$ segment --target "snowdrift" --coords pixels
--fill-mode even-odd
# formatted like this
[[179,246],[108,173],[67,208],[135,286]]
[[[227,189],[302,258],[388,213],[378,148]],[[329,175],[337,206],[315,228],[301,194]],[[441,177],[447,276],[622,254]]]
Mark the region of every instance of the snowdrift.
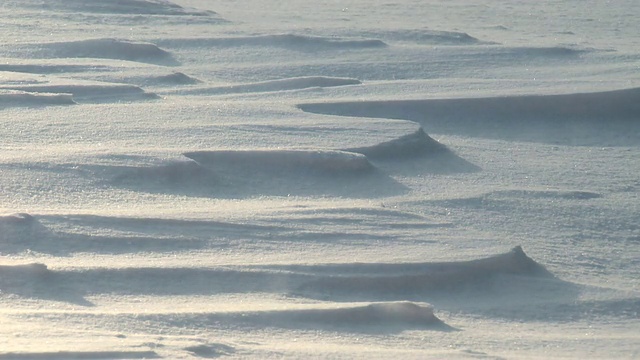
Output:
[[418,157],[428,154],[432,154],[436,153],[449,151],[445,146],[427,135],[421,127],[415,132],[390,141],[371,146],[345,149],[345,151],[360,153],[371,159],[385,160],[390,159],[398,159]]
[[180,65],[171,53],[158,47],[157,45],[151,43],[105,38],[100,39],[91,39],[75,41],[69,41],[46,43],[38,43],[14,45],[6,45],[0,49],[0,54],[3,52],[16,57],[35,58],[88,58],[115,59],[171,66]]
[[388,265],[378,264],[374,265],[360,264],[353,264],[348,273],[346,267],[342,267],[343,273],[330,275],[310,282],[300,287],[301,290],[308,290],[331,293],[344,292],[390,294],[397,294],[446,291],[464,288],[478,284],[500,274],[515,275],[520,275],[551,278],[552,274],[525,254],[519,245],[507,253],[482,259],[462,262],[410,264],[402,265],[392,264]]
[[111,69],[110,67],[93,63],[89,64],[70,64],[64,60],[62,60],[58,63],[51,63],[45,60],[26,60],[15,61],[18,59],[11,59],[11,61],[4,64],[0,64],[0,71],[7,72],[21,73],[42,74],[77,73],[95,71],[106,71]]
[[263,172],[274,173],[285,171],[295,171],[323,175],[344,175],[357,174],[373,170],[373,166],[364,155],[350,152],[326,150],[262,150],[228,151],[199,151],[183,153],[185,157],[195,160],[198,164],[213,168],[220,167],[259,170]]
[[412,120],[422,122],[437,121],[442,118],[451,121],[457,118],[464,120],[471,118],[479,123],[489,121],[496,118],[501,119],[507,118],[511,121],[522,119],[528,120],[549,118],[555,120],[559,118],[570,119],[610,118],[617,119],[635,119],[640,109],[640,88],[604,92],[548,95],[531,95],[475,98],[381,101],[370,101],[306,104],[298,105],[302,110],[314,113],[349,116],[378,117]]
[[204,328],[210,327],[214,324],[218,326],[228,326],[232,324],[253,328],[258,327],[270,327],[319,330],[324,329],[336,331],[375,333],[391,333],[411,329],[443,330],[448,331],[453,329],[435,316],[433,309],[429,304],[409,302],[378,302],[374,303],[346,305],[331,308],[317,307],[298,309],[250,311],[240,312],[223,312],[196,314],[175,315],[167,319],[163,319],[156,316],[141,316],[141,320],[154,321],[162,323],[169,323],[174,326],[178,324],[187,324]]
[[319,87],[334,87],[352,85],[358,85],[362,83],[359,80],[350,78],[341,78],[317,76],[289,78],[268,81],[228,86],[200,88],[176,91],[181,94],[192,95],[210,95],[223,94],[268,92],[304,89]]
[[472,45],[484,43],[483,42],[465,32],[449,31],[443,31],[424,29],[411,29],[383,30],[381,29],[374,32],[362,32],[361,34],[366,37],[370,37],[377,36],[394,41],[430,45]]
[[13,353],[12,352],[0,354],[0,360],[65,360],[74,359],[97,360],[130,359],[157,359],[162,357],[154,351],[59,351],[57,352],[35,352]]
[[[519,246],[510,252],[472,261],[439,263],[339,264],[315,265],[277,265],[198,268],[98,268],[78,270],[47,270],[43,264],[5,267],[2,271],[13,279],[19,274],[31,276],[35,274],[46,275],[50,282],[35,284],[26,279],[22,285],[16,281],[4,290],[19,294],[28,288],[33,296],[50,297],[56,295],[57,288],[64,283],[67,290],[63,297],[71,302],[81,303],[85,294],[115,293],[122,294],[209,294],[258,292],[273,293],[289,293],[304,297],[329,297],[333,300],[342,298],[377,299],[392,299],[401,300],[418,295],[425,296],[436,296],[455,291],[470,291],[490,294],[494,291],[489,285],[494,277],[499,275],[520,276],[520,282],[524,283],[537,278],[551,280],[556,279],[543,266],[526,256]],[[416,309],[408,305],[395,305],[401,315]],[[362,311],[385,312],[388,308],[375,308]],[[157,218],[158,225],[163,222]]]
[[46,238],[50,238],[50,231],[44,226],[33,216],[27,213],[18,213],[0,216],[0,252],[10,252],[16,248],[23,250],[30,247],[29,245],[36,241]]
[[503,56],[507,56],[515,58],[537,58],[541,60],[547,60],[561,58],[571,58],[596,50],[590,49],[585,49],[561,46],[553,46],[549,47],[505,47],[495,48],[495,53]]
[[124,84],[81,82],[74,84],[57,83],[54,81],[48,84],[24,85],[8,85],[0,84],[0,90],[12,90],[24,93],[21,95],[0,95],[6,103],[15,104],[28,103],[42,105],[63,105],[73,104],[77,101],[86,102],[132,101],[156,99],[158,95],[145,91],[140,87]]
[[[107,254],[120,254],[141,251],[172,252],[170,251],[199,249],[207,246],[204,241],[191,238],[181,233],[172,232],[170,236],[148,231],[148,224],[153,221],[149,219],[136,219],[137,226],[131,226],[131,219],[123,218],[114,218],[113,222],[109,224],[111,231],[111,235],[101,235],[95,234],[103,230],[107,219],[93,216],[68,216],[44,215],[34,216],[24,213],[0,216],[0,253],[7,254],[15,254],[28,251],[66,256],[73,253],[88,252]],[[165,226],[176,226],[185,232],[204,225],[190,222],[184,223],[165,220],[156,224],[161,229]],[[238,231],[243,229],[242,225],[234,226],[232,224],[212,223],[206,225],[213,231]],[[68,231],[56,230],[51,226],[51,222],[61,224],[74,224],[75,231]],[[77,219],[82,219],[80,224]]]
[[291,50],[303,51],[354,50],[376,48],[383,48],[388,45],[379,39],[350,39],[335,37],[312,36],[293,34],[269,34],[266,35],[212,38],[185,38],[159,39],[155,41],[162,45],[170,47],[244,47],[249,46],[285,48]]
[[274,312],[265,315],[267,321],[287,320],[295,322],[301,322],[325,324],[333,326],[353,326],[364,325],[369,326],[382,325],[386,326],[403,325],[408,326],[413,325],[417,325],[425,327],[433,327],[445,324],[434,315],[433,308],[426,304],[421,304],[410,302],[384,302],[382,303],[373,303],[362,306],[356,306],[333,309],[322,309],[294,310]]
[[209,343],[205,344],[190,346],[183,349],[193,355],[205,358],[215,358],[228,355],[231,355],[236,352],[236,348],[225,344],[215,343]]
[[71,105],[76,104],[73,100],[72,95],[68,94],[42,93],[35,93],[19,91],[4,91],[0,90],[0,108],[10,107],[29,106],[29,107],[36,106],[59,105]]
[[44,5],[40,2],[23,1],[22,6],[29,7],[34,7],[41,11],[43,7],[50,11],[72,11],[78,13],[112,14],[129,15],[155,15],[174,16],[179,15],[202,16],[212,16],[217,14],[211,11],[205,11],[194,9],[185,8],[167,0],[107,0],[97,1],[71,0],[49,0]]
[[514,140],[564,143],[573,145],[606,143],[611,146],[637,144],[640,140],[639,136],[640,124],[637,120],[640,112],[640,87],[620,90],[603,92],[548,95],[531,95],[478,98],[460,98],[417,100],[341,102],[331,103],[302,104],[298,107],[305,111],[319,114],[397,119],[417,121],[431,134],[450,134]]
[[[36,74],[10,71],[0,73],[0,103],[7,106],[40,105],[66,105],[80,102],[138,101],[158,98],[154,93],[148,92],[137,86],[127,84],[71,78],[59,75],[59,71],[65,71],[64,67],[53,66],[49,67],[34,66],[25,70],[34,70]],[[79,67],[76,71],[82,71],[85,67]]]
[[377,170],[363,154],[333,150],[218,150],[187,152],[183,155],[191,160],[173,160],[161,162],[155,165],[125,166],[95,166],[87,168],[100,180],[112,186],[121,187],[136,191],[156,193],[173,193],[190,196],[220,198],[243,198],[263,195],[268,196],[283,196],[300,195],[315,196],[376,197],[384,195],[401,193],[407,189],[382,172]]
[[441,321],[435,316],[431,307],[425,304],[418,304],[410,302],[389,302],[385,303],[374,303],[362,306],[357,306],[333,309],[316,309],[280,312],[272,315],[285,315],[295,321],[326,323],[333,325],[367,325],[382,324],[386,325],[401,324],[415,324],[428,325],[441,324]]
[[149,86],[149,85],[156,86],[164,86],[187,85],[197,84],[203,82],[198,79],[185,74],[181,72],[174,72],[169,74],[163,75],[159,75],[139,76],[127,77],[123,79],[123,82]]
[[206,184],[213,185],[219,182],[215,174],[212,170],[201,165],[193,161],[171,161],[167,163],[154,166],[130,166],[114,167],[108,171],[108,176],[110,172],[115,174],[113,181],[116,183],[126,183],[130,181],[142,181],[158,185],[191,185]]
[[[519,246],[509,252],[471,261],[435,263],[360,263],[305,265],[252,265],[203,268],[192,267],[184,268],[150,267],[138,268],[91,268],[60,270],[49,270],[45,264],[0,265],[0,284],[4,293],[29,298],[36,298],[84,306],[95,306],[85,296],[104,294],[118,294],[124,296],[165,296],[243,294],[288,294],[299,298],[320,299],[334,302],[355,301],[368,303],[328,307],[324,305],[294,309],[204,313],[135,315],[139,319],[175,326],[186,324],[208,327],[233,326],[299,328],[312,329],[325,328],[361,332],[373,331],[372,326],[387,333],[412,328],[452,329],[434,315],[432,307],[415,301],[427,301],[442,309],[457,309],[491,316],[536,321],[574,320],[597,314],[604,316],[627,316],[640,310],[638,298],[578,301],[580,289],[574,284],[557,279],[542,266],[524,254]],[[142,228],[164,226],[165,219],[132,219],[103,219],[115,223]],[[203,226],[202,231],[215,231],[211,224],[195,221],[181,224],[185,226]],[[236,230],[228,228],[230,235]]]

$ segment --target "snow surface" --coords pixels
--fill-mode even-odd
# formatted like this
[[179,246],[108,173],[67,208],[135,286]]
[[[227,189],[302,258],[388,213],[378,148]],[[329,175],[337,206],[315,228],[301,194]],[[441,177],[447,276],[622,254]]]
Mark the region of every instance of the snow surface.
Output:
[[434,359],[569,358],[640,358],[640,40],[637,23],[640,5],[636,0],[519,2],[436,0],[310,2],[298,0],[281,2],[202,0],[3,0],[0,57],[0,359],[397,358]]

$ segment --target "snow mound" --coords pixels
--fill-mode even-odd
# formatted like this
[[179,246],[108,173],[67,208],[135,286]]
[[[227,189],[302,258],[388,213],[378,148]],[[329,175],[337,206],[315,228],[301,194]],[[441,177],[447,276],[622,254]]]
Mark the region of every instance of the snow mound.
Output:
[[351,78],[344,78],[317,76],[312,76],[308,77],[302,77],[290,78],[229,86],[201,88],[178,91],[182,94],[206,95],[223,94],[243,93],[266,92],[293,90],[320,87],[332,87],[352,85],[358,85],[362,83],[359,80]]
[[213,169],[220,168],[237,168],[258,170],[264,172],[301,171],[316,174],[339,175],[356,174],[371,171],[374,167],[364,155],[351,152],[328,150],[249,150],[227,151],[221,150],[219,151],[199,151],[183,153],[184,155],[202,165]]
[[335,50],[353,50],[375,48],[382,48],[388,45],[382,41],[377,39],[348,39],[336,37],[331,37],[311,36],[292,34],[270,34],[268,35],[245,36],[239,37],[213,38],[186,38],[158,39],[157,42],[166,46],[177,47],[193,46],[200,47],[244,47],[248,46],[271,47],[278,47],[291,50],[306,51]]
[[40,3],[39,9],[71,11],[82,13],[111,14],[136,15],[163,15],[172,16],[179,15],[206,16],[217,15],[212,11],[205,11],[186,8],[169,1],[163,0],[106,0],[96,1],[74,0],[49,0],[44,4]]
[[363,264],[354,264],[348,273],[343,266],[343,274],[332,274],[303,285],[300,289],[306,291],[317,291],[325,293],[341,292],[356,293],[400,294],[422,292],[435,292],[476,286],[498,275],[515,275],[552,278],[552,274],[525,254],[519,245],[509,252],[481,259],[461,262],[410,264],[401,265],[395,264],[386,265],[380,264],[371,265]]
[[73,100],[72,95],[68,94],[42,93],[33,93],[20,91],[0,90],[0,109],[7,107],[28,106],[30,107],[35,106],[58,105],[71,105],[76,104]]
[[155,44],[143,42],[136,42],[125,40],[103,38],[101,39],[91,39],[75,41],[56,42],[52,43],[24,44],[13,46],[5,46],[6,51],[11,55],[32,58],[90,58],[113,59],[132,61],[155,64],[172,66],[179,65],[171,53],[160,48]]

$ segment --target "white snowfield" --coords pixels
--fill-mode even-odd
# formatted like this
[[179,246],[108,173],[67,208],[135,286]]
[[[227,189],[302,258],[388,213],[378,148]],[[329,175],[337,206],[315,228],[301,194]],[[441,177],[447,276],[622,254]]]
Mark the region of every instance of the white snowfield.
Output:
[[638,0],[488,1],[438,0],[359,1],[87,0],[2,0],[0,8],[0,359],[200,359],[204,358],[309,359],[640,359],[640,45]]

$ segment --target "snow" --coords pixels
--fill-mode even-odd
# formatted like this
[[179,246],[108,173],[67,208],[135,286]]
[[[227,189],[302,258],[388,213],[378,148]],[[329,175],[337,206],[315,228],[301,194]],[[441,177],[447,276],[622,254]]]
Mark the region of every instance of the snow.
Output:
[[0,61],[0,359],[395,358],[609,358],[640,357],[640,230],[639,226],[640,60],[636,1],[473,2],[460,0],[307,2],[298,0],[269,4],[259,1],[169,0],[5,0],[0,7],[3,23]]
[[41,43],[21,44],[17,46],[6,46],[4,52],[9,55],[19,58],[23,57],[32,58],[92,58],[115,59],[156,63],[167,65],[180,65],[175,61],[170,53],[160,48],[154,44],[106,38],[107,39],[92,39],[73,41],[46,43]]

